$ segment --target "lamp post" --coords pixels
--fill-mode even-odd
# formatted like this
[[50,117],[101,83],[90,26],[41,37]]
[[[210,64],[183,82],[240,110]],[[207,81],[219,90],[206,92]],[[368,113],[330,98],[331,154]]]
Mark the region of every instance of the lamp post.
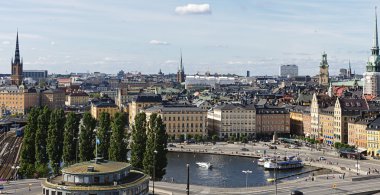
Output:
[[189,186],[190,188],[189,181],[190,183],[189,174],[189,164],[186,165],[187,169],[187,181],[186,194],[189,195],[190,191],[190,189]]
[[253,172],[249,170],[242,170],[242,174],[243,172],[246,176],[246,189],[248,186],[248,182],[247,184],[248,178],[248,174],[251,174]]

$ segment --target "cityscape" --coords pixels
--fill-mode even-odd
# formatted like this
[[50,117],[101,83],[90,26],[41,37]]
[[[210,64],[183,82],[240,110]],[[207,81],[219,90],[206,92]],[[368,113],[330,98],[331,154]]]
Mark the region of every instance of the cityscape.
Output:
[[182,1],[128,1],[112,0],[108,2],[84,0],[78,1],[21,0],[0,2],[0,27],[0,120],[0,194],[87,195],[152,195],[227,194],[291,195],[314,194],[380,194],[380,50],[376,1],[305,1],[281,0],[218,1],[214,0],[186,2]]

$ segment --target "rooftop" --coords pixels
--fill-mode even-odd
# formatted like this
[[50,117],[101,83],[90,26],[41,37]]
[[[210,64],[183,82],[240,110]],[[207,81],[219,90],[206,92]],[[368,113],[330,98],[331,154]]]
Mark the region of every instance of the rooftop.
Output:
[[[126,168],[130,166],[130,163],[111,161],[105,161],[96,163],[92,161],[90,161],[86,162],[78,163],[63,169],[62,170],[63,173],[76,174],[92,174],[109,173],[116,172]],[[90,166],[94,167],[94,172],[88,172],[88,167]]]

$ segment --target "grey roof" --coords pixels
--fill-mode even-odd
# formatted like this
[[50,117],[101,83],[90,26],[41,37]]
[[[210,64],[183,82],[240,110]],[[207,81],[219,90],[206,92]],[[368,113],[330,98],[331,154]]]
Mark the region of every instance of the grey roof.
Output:
[[224,105],[220,105],[214,108],[214,110],[231,110],[239,108],[247,110],[254,110],[256,109],[254,105],[252,104],[248,105],[236,104],[222,104]]
[[146,112],[179,112],[183,111],[200,112],[206,112],[208,111],[197,107],[191,106],[155,106],[145,109]]
[[162,102],[162,98],[161,95],[151,94],[141,94],[137,96],[134,101],[139,102]]

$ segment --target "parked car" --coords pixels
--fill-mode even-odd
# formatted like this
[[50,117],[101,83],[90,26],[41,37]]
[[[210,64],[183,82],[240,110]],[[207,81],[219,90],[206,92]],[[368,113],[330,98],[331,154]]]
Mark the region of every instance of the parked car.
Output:
[[291,195],[303,195],[303,192],[297,190],[293,190],[292,192],[291,190]]
[[320,156],[319,159],[320,160],[327,160],[324,156]]
[[171,143],[167,145],[169,146],[167,147],[175,147],[177,146]]
[[248,151],[250,150],[246,148],[242,148],[239,150],[244,151]]
[[268,147],[270,148],[268,149],[277,149],[277,147],[272,145]]

